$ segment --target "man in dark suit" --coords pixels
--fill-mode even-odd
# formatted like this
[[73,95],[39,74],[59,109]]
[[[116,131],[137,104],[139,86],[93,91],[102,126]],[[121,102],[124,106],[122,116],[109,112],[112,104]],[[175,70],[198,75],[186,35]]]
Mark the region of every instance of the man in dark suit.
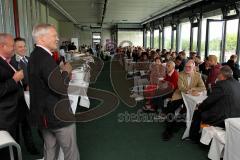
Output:
[[218,80],[215,87],[213,88],[212,92],[208,97],[197,109],[201,112],[202,122],[210,125],[224,127],[224,120],[228,118],[240,117],[240,100],[239,102],[240,96],[239,92],[240,90],[240,83],[233,78],[233,73],[230,67],[229,66],[225,66],[220,69],[220,72],[218,76]]
[[240,100],[239,102],[240,96],[240,83],[236,80],[233,77],[233,73],[230,67],[229,66],[225,66],[221,68],[217,78],[218,80],[215,85],[212,89],[212,91],[206,100],[204,100],[202,104],[198,107],[198,110],[196,110],[193,117],[194,121],[191,126],[190,135],[192,139],[199,139],[199,134],[200,124],[201,122],[212,126],[225,127],[224,123],[225,119],[230,118],[240,117]]
[[24,79],[22,80],[24,88],[24,90],[28,90],[28,83],[29,83],[27,70],[27,66],[29,57],[27,56],[26,55],[27,51],[25,39],[19,37],[14,39],[14,49],[15,55],[11,58],[11,62],[10,63],[17,69],[22,69],[24,73]]
[[[15,54],[11,59],[10,63],[16,70],[21,69],[22,69],[24,74],[24,78],[22,81],[24,91],[29,90],[28,84],[29,84],[28,78],[27,67],[28,62],[28,58],[26,55],[27,50],[26,46],[25,39],[19,37],[14,39],[14,50]],[[34,144],[31,129],[28,119],[29,115],[29,110],[24,98],[23,96],[20,103],[19,102],[20,114],[20,122],[21,132],[23,136],[24,142],[27,150],[32,154],[39,154],[39,153]]]
[[[23,92],[22,87],[20,83],[24,76],[22,70],[20,71],[16,71],[16,70],[10,63],[11,57],[13,56],[14,42],[13,38],[10,34],[0,33],[0,100],[0,130],[5,130],[9,132],[14,139],[18,142],[17,128],[18,124],[18,112],[19,108],[18,107],[19,101],[21,96],[23,96]],[[3,160],[9,159],[9,153],[8,149],[4,150],[0,150],[0,155],[1,159],[5,159]]]
[[67,93],[69,79],[72,69],[71,65],[67,63],[59,67],[54,60],[51,52],[57,49],[57,45],[58,39],[56,30],[54,26],[47,24],[40,24],[35,26],[32,33],[36,46],[30,56],[29,61],[29,78],[30,100],[30,111],[31,119],[34,124],[41,129],[44,141],[44,160],[50,160],[57,159],[58,155],[59,148],[61,147],[63,151],[64,155],[64,159],[69,160],[79,160],[79,154],[77,145],[76,134],[76,125],[72,122],[67,122],[67,117],[65,117],[63,121],[58,114],[59,109],[62,114],[71,111],[71,108]]

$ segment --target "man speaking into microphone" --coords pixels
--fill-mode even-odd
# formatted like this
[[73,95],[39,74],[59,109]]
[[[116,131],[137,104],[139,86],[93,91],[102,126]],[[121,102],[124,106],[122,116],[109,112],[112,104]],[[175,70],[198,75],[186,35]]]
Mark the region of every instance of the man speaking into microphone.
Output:
[[64,155],[64,159],[69,160],[79,160],[79,154],[77,145],[76,134],[76,128],[75,123],[71,122],[65,122],[57,117],[55,110],[57,106],[62,109],[71,110],[70,102],[69,102],[67,90],[68,90],[69,76],[71,74],[72,68],[69,63],[64,64],[59,67],[52,57],[52,53],[57,49],[58,35],[54,26],[49,24],[39,24],[34,27],[32,34],[34,40],[36,44],[36,46],[30,56],[28,64],[29,64],[29,79],[30,101],[30,112],[31,118],[34,124],[39,127],[42,133],[44,141],[44,160],[53,160],[58,158],[59,148],[63,150]]

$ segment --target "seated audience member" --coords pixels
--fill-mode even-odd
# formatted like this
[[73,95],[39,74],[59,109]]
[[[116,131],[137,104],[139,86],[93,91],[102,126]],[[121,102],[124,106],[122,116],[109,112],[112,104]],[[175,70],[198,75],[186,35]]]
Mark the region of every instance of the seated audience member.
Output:
[[240,71],[236,66],[233,60],[228,60],[228,62],[226,64],[232,69],[233,73],[233,78],[237,80],[240,78]]
[[199,65],[202,64],[201,58],[198,54],[197,56],[195,56],[193,60],[194,60],[195,64],[195,65],[198,69],[199,72]]
[[208,57],[205,58],[203,63],[199,65],[199,72],[203,74],[204,75],[208,76],[210,68],[208,61]]
[[[148,87],[152,87],[152,85],[158,85],[159,81],[159,78],[164,78],[166,74],[166,70],[164,66],[162,65],[159,57],[157,57],[156,59],[155,57],[155,62],[151,65],[149,69],[150,73],[150,86]],[[156,107],[152,102],[152,98],[150,98],[146,101],[146,105],[143,108],[143,110],[147,111],[145,110],[155,111]],[[152,89],[147,87],[146,90],[146,91],[150,90],[151,91]]]
[[138,51],[137,50],[133,50],[132,57],[134,62],[137,62],[139,58],[138,55]]
[[160,49],[156,49],[156,54],[157,52],[158,56],[161,56],[161,52]]
[[179,55],[182,59],[183,66],[185,66],[185,65],[187,61],[186,52],[185,51],[181,51],[180,53],[179,51],[178,57]]
[[221,63],[220,65],[217,61],[217,57],[214,55],[209,55],[208,57],[208,61],[210,68],[208,77],[206,83],[209,88],[210,86],[208,85],[211,85],[211,87],[214,86],[217,78],[217,76],[221,68]]
[[165,50],[164,48],[161,53],[161,57],[165,57],[165,56],[167,52],[166,48]]
[[190,137],[194,140],[199,140],[200,137],[199,132],[200,127],[201,123],[207,124],[212,126],[225,127],[224,122],[225,119],[230,118],[240,117],[240,103],[239,99],[240,99],[239,93],[240,89],[240,83],[233,78],[233,73],[230,67],[228,66],[223,66],[220,70],[218,76],[218,80],[215,85],[212,89],[212,91],[206,99],[199,105],[198,110],[195,111],[194,116],[194,122],[192,122],[191,130],[190,133]]
[[165,77],[166,73],[166,70],[164,66],[163,66],[159,57],[158,57],[153,61],[155,61],[150,67],[149,69],[150,73],[150,84],[158,84],[159,78],[161,78]]
[[190,56],[189,59],[193,59],[194,60],[197,55],[197,53],[195,52],[190,52]]
[[139,62],[136,64],[135,69],[140,70],[145,70],[145,71],[149,69],[149,62],[150,64],[148,57],[148,53],[146,52],[142,52],[141,58]]
[[162,62],[167,63],[171,58],[171,54],[172,53],[168,52],[165,54],[164,61]]
[[[164,81],[167,81],[171,83],[173,90],[174,92],[178,87],[178,73],[175,69],[175,63],[172,61],[168,61],[166,65],[166,69],[167,73],[164,79]],[[167,95],[162,97],[158,97],[154,99],[153,98],[153,102],[156,107],[161,109],[163,114],[167,113],[166,112],[164,109],[164,99],[171,98],[173,93],[171,93]],[[160,114],[160,116],[159,119],[161,116]]]
[[[234,54],[235,55],[231,55],[229,60],[233,60],[234,61],[235,67],[239,69],[239,65],[237,63],[238,56]],[[223,63],[223,65],[227,65],[227,63]]]
[[174,90],[176,90],[178,87],[178,83],[177,85],[178,81],[178,73],[175,69],[175,63],[173,61],[169,61],[166,66],[167,73],[164,79],[166,81],[170,82],[172,85]]
[[176,71],[180,72],[184,70],[184,66],[183,59],[179,56],[177,56],[175,60],[175,67]]
[[238,58],[238,56],[236,55],[231,55],[230,60],[233,60],[235,65],[235,67],[239,69],[239,66],[237,62]]
[[158,53],[157,55],[156,51],[152,50],[151,52],[150,50],[150,54],[149,58],[150,56],[150,61],[153,62],[154,62],[156,57],[158,57]]
[[194,61],[193,60],[189,60],[186,64],[184,70],[184,71],[179,73],[178,85],[178,89],[174,92],[171,100],[168,104],[167,109],[167,111],[166,128],[162,135],[164,140],[169,140],[172,136],[176,121],[175,112],[178,108],[180,108],[183,103],[181,92],[194,95],[205,90],[205,86],[200,74],[200,73],[194,71],[195,65]]
[[170,59],[171,61],[175,61],[176,57],[177,57],[176,52],[172,52],[171,55]]
[[77,48],[74,43],[73,41],[72,43],[68,45],[68,50],[71,51],[75,51]]

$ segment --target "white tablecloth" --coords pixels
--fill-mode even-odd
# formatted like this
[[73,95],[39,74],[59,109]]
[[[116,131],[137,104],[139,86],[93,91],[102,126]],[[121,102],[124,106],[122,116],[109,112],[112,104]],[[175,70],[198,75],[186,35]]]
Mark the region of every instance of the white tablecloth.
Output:
[[240,118],[230,118],[232,119],[228,119],[225,121],[226,131],[226,141],[224,155],[224,160],[239,160],[240,158],[240,150],[239,152],[240,144]]
[[202,103],[202,101],[206,99],[207,97],[206,92],[203,92],[201,95],[197,96],[193,96],[189,94],[182,93],[182,96],[187,110],[186,117],[186,129],[182,137],[182,139],[184,139],[188,137],[189,137],[189,135],[192,119],[194,111],[195,111],[196,105]]
[[[84,81],[84,77],[86,73],[81,69],[74,69],[72,73],[72,80],[70,81],[68,91],[69,95],[69,99],[74,103],[78,100],[79,96],[81,96],[81,101],[80,99],[79,105],[83,106],[84,107],[89,108],[90,106],[90,102],[87,95],[87,91],[89,84],[89,82]],[[73,91],[71,91],[71,88],[73,88]],[[75,103],[73,107],[76,107]]]

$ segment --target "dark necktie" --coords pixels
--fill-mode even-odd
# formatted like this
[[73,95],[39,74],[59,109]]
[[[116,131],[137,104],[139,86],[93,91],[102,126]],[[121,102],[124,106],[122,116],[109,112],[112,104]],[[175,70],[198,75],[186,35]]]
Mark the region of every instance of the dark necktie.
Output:
[[28,63],[25,57],[24,56],[21,60],[26,64]]

